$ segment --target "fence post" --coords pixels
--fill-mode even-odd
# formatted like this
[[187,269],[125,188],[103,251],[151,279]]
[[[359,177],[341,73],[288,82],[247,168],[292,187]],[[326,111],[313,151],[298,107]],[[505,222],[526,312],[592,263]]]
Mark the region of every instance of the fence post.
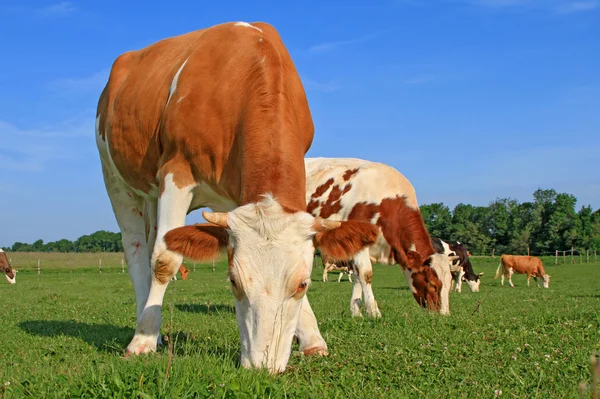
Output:
[[495,247],[492,251],[492,258],[496,257],[495,256]]
[[566,263],[566,251],[563,251],[563,264]]
[[102,260],[100,257],[99,262],[99,273],[102,273]]
[[572,247],[571,250],[571,256],[572,264],[576,263],[575,262],[574,259],[574,247]]
[[41,263],[39,258],[38,257],[37,268],[37,274],[40,275],[41,267]]
[[122,273],[126,272],[125,271],[124,266],[124,258],[122,258],[121,263],[122,269]]
[[580,264],[584,263],[583,262],[582,254],[580,251]]
[[530,256],[530,248],[528,245],[527,249],[528,253],[528,256]]
[[194,261],[193,266],[193,270],[195,273],[196,269],[196,264]]
[[586,263],[589,263],[589,249],[587,249],[586,252]]
[[597,262],[597,250],[594,250],[594,262]]
[[215,260],[213,257],[212,264],[212,271],[215,272]]
[[555,264],[558,264],[558,250],[556,250],[555,253]]

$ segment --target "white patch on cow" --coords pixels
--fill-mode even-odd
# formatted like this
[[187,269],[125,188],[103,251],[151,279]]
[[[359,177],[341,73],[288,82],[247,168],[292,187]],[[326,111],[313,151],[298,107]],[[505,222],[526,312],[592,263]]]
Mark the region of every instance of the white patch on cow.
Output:
[[550,280],[551,276],[547,274],[545,274],[542,278],[543,283],[542,284],[544,288],[549,288]]
[[5,274],[6,278],[10,284],[15,284],[16,282],[16,272],[17,271],[13,270],[14,276],[15,277],[11,278],[7,275],[6,276]]
[[262,32],[263,31],[259,28],[246,22],[241,21],[239,22],[234,23],[234,26],[239,26],[251,28],[256,30],[260,32]]
[[1,249],[3,248],[0,248],[0,253],[1,253],[5,252]]
[[413,251],[416,252],[416,247],[414,243],[412,243],[409,248],[409,251]]
[[452,277],[449,266],[450,262],[447,256],[443,254],[432,254],[431,257],[431,261],[430,265],[432,269],[434,269],[442,283],[442,289],[440,294],[441,304],[440,310],[440,314],[446,315],[450,314],[449,297],[449,293],[451,289],[452,281]]
[[188,60],[187,58],[182,64],[174,76],[170,86],[168,99],[166,105],[168,105],[171,99],[177,88],[179,77]]

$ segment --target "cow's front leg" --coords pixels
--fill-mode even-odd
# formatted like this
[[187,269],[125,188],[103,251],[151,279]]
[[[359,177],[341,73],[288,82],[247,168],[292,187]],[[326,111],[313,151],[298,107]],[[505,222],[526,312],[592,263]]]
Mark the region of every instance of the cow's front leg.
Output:
[[316,318],[306,295],[302,300],[303,302],[295,334],[299,340],[299,351],[306,355],[312,355],[316,354],[323,355],[328,355],[328,350],[327,345],[320,332]]
[[152,279],[148,299],[137,325],[135,334],[127,349],[128,354],[140,354],[155,351],[162,321],[162,306],[164,295],[170,280],[176,273],[182,262],[183,257],[167,249],[164,240],[165,234],[170,230],[184,225],[186,215],[192,200],[192,186],[180,188],[175,184],[172,174],[167,174],[162,185],[162,193],[158,202],[158,224],[156,238],[151,260],[152,272]]
[[368,248],[359,252],[354,258],[355,270],[357,270],[357,274],[355,277],[355,282],[359,282],[364,298],[365,309],[368,316],[375,317],[381,317],[381,314],[378,308],[377,302],[376,302],[372,288],[372,278],[373,274],[372,270],[372,266],[369,255]]

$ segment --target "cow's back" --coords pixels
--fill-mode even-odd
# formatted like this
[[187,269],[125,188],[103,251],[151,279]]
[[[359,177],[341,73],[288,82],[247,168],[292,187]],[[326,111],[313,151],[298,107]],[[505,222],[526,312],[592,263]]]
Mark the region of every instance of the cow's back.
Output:
[[[383,228],[388,232],[388,237],[398,238],[417,229],[426,240],[422,243],[416,241],[418,251],[422,251],[429,256],[433,251],[429,237],[426,231],[420,214],[415,191],[408,179],[395,169],[387,165],[353,158],[305,158],[307,177],[307,211],[313,215],[334,220],[359,220],[379,224],[380,231],[377,243],[370,247],[370,255],[376,262],[392,264],[399,261],[393,258],[390,244],[384,235]],[[389,211],[396,213],[399,198],[402,203],[402,207],[410,211],[404,214],[403,223],[397,223],[399,215],[390,215]],[[409,236],[402,241],[412,241]],[[389,203],[395,208],[390,210]]]
[[[160,41],[141,50],[125,53],[116,60],[98,106],[98,128],[101,139],[106,141],[111,161],[118,173],[131,187],[147,193],[158,186],[167,173],[173,172],[183,180],[174,182],[180,186],[203,180],[212,185],[222,185],[229,196],[241,195],[244,177],[239,175],[242,166],[242,140],[236,139],[242,131],[245,136],[256,134],[269,135],[268,140],[279,140],[272,147],[281,147],[281,141],[290,141],[287,147],[307,151],[312,141],[313,127],[303,88],[293,63],[277,32],[270,25],[261,23],[253,24],[227,23]],[[261,123],[271,129],[281,125],[280,134],[257,132]],[[268,141],[263,153],[258,149],[255,156],[262,160],[268,149]],[[283,115],[284,121],[273,121],[273,114]],[[299,158],[295,152],[290,157]],[[255,132],[247,130],[250,125]]]

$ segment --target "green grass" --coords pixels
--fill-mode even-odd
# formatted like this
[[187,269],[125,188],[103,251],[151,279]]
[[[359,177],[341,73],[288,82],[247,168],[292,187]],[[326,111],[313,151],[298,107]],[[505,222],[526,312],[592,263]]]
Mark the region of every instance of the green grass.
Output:
[[320,281],[322,269],[315,267],[309,296],[330,351],[328,358],[308,357],[292,354],[287,372],[277,376],[238,367],[240,346],[231,293],[225,280],[226,265],[219,263],[214,274],[210,265],[199,265],[186,281],[172,282],[165,298],[162,333],[172,335],[173,355],[169,363],[169,350],[163,347],[157,354],[124,360],[121,353],[133,335],[135,324],[135,301],[128,275],[120,273],[120,261],[99,274],[94,267],[43,271],[39,277],[32,268],[21,268],[15,286],[0,282],[0,397],[233,397],[308,397],[358,398],[397,397],[492,398],[497,390],[503,392],[501,398],[578,398],[578,384],[590,382],[590,356],[600,348],[600,263],[556,265],[547,262],[547,272],[553,276],[549,290],[526,286],[525,276],[514,276],[516,288],[502,287],[493,277],[499,259],[473,258],[475,271],[485,271],[480,293],[471,293],[466,284],[462,294],[451,293],[451,316],[443,317],[425,312],[418,308],[398,267],[375,266],[374,290],[383,314],[383,319],[351,318],[349,312],[351,287],[346,278],[339,285],[332,274],[329,284]]

